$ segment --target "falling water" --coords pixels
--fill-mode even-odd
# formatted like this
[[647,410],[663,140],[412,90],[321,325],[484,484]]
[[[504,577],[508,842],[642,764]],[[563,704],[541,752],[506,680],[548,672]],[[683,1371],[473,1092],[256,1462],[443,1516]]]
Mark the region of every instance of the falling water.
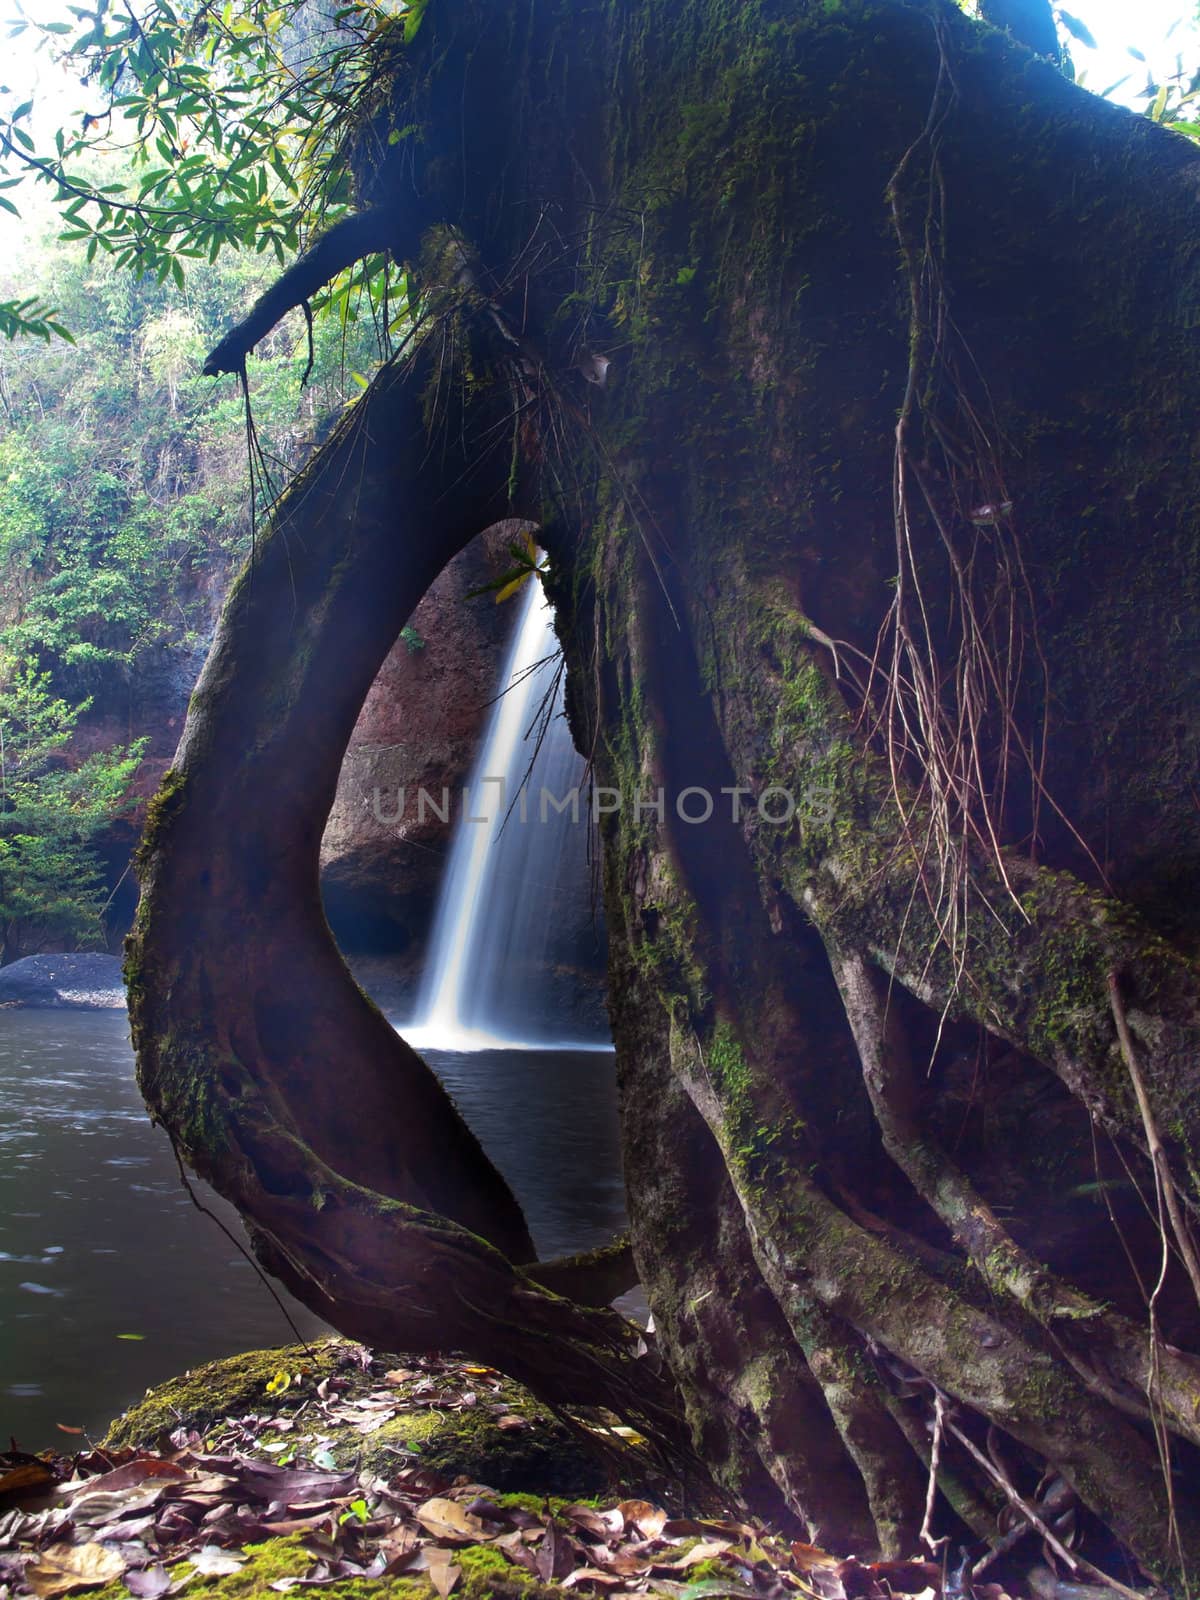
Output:
[[[539,712],[551,682],[556,647],[552,612],[538,583],[530,581],[477,762],[469,780],[440,892],[415,1020],[401,1032],[420,1047],[453,1050],[512,1047],[608,1048],[608,1040],[572,1038],[570,982],[559,969],[570,966],[569,938],[589,926],[589,881],[585,792],[560,812],[557,808],[581,783],[584,764],[573,746],[562,712],[561,683],[547,725]],[[537,754],[538,728],[546,728]]]

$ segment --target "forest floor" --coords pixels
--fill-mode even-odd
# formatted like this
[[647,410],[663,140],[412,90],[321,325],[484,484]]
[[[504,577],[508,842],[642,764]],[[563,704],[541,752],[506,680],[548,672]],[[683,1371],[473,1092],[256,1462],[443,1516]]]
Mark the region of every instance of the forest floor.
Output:
[[115,1423],[104,1441],[72,1456],[0,1453],[0,1600],[90,1592],[100,1600],[154,1600],[186,1591],[199,1600],[269,1600],[292,1591],[318,1587],[332,1600],[565,1600],[567,1590],[613,1598],[656,1595],[676,1600],[883,1600],[891,1594],[943,1593],[940,1567],[922,1561],[873,1565],[843,1559],[768,1529],[735,1509],[725,1514],[647,1467],[636,1437],[597,1418],[558,1419],[492,1369],[447,1359],[384,1357],[338,1339],[213,1362],[153,1391]]

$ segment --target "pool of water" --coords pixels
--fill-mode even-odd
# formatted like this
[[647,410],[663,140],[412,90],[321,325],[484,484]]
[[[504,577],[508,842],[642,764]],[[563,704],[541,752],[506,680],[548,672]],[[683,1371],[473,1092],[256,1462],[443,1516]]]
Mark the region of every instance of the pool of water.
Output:
[[[79,1442],[59,1425],[100,1435],[109,1420],[150,1385],[204,1360],[293,1339],[287,1317],[231,1238],[196,1208],[183,1188],[167,1136],[151,1126],[135,1084],[124,1012],[0,1011],[0,1440],[14,1436],[26,1450]],[[427,1056],[520,1199],[542,1257],[583,1249],[610,1238],[624,1221],[612,1055],[563,1051],[428,1052]],[[236,1214],[201,1184],[196,1192],[240,1240]],[[322,1329],[318,1319],[280,1292],[293,1322],[306,1336]]]

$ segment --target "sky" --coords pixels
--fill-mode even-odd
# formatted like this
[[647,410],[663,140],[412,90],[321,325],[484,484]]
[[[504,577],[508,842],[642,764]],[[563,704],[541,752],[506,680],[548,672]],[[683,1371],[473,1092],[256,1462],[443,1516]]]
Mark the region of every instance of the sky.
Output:
[[1145,85],[1147,67],[1127,54],[1129,46],[1142,50],[1156,74],[1174,72],[1176,53],[1182,53],[1184,70],[1190,72],[1200,68],[1200,33],[1196,25],[1196,4],[1186,7],[1176,0],[1088,0],[1066,0],[1062,8],[1086,24],[1099,47],[1094,51],[1077,44],[1071,49],[1077,72],[1084,74],[1085,86],[1098,94],[1128,73],[1132,76],[1113,97],[1141,111],[1147,102],[1136,97],[1136,91]]

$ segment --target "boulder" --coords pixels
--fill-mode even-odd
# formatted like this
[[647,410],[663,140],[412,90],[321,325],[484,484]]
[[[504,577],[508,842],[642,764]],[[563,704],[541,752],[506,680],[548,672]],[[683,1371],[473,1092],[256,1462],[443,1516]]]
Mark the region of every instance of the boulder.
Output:
[[35,1008],[124,1009],[127,1003],[120,960],[104,953],[56,953],[29,956],[0,968],[0,1006],[19,1006]]

